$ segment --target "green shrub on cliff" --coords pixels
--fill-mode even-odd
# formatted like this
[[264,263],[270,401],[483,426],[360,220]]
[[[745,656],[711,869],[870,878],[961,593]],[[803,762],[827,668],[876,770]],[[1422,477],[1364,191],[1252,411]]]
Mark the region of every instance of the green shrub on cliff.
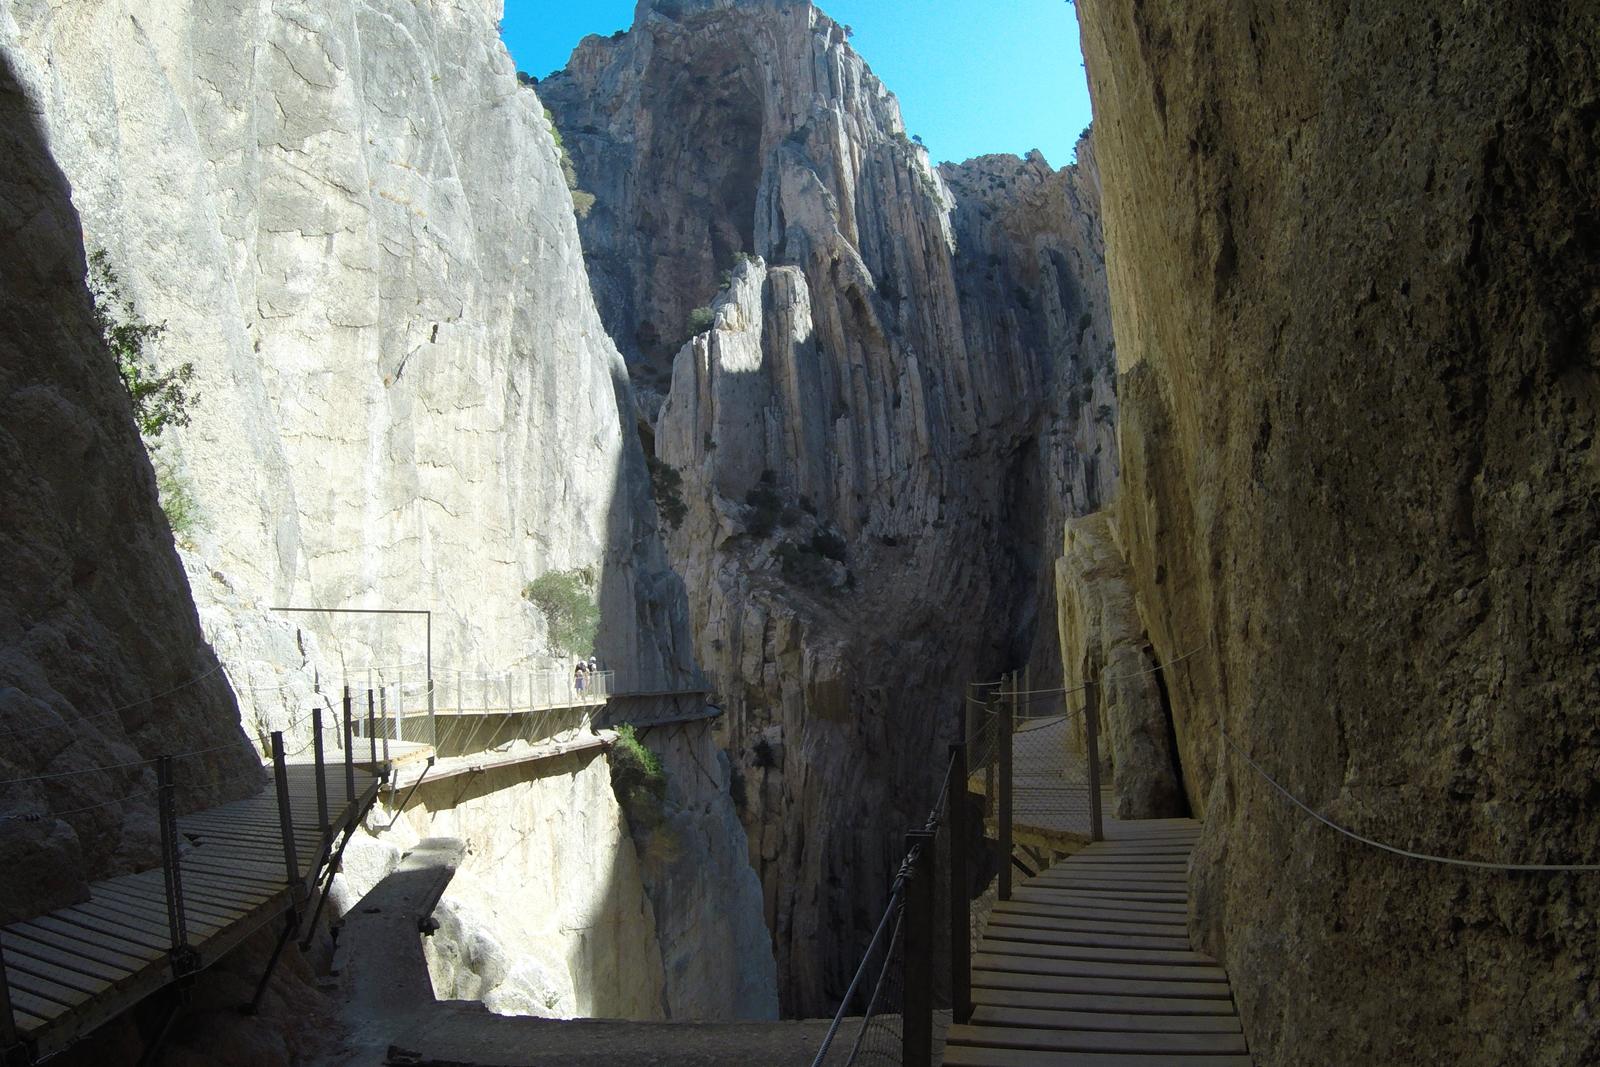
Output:
[[614,792],[632,819],[648,811],[658,810],[666,794],[666,777],[660,758],[639,740],[633,726],[624,724],[616,728],[616,738],[610,750],[611,780]]
[[649,472],[653,497],[661,517],[672,529],[678,529],[687,513],[687,508],[681,493],[682,477],[679,471],[656,456],[647,454],[647,467]]
[[712,309],[708,306],[694,308],[690,313],[688,319],[688,328],[691,335],[697,334],[709,329],[714,321],[715,315]]
[[187,361],[164,373],[156,368],[148,350],[165,335],[166,325],[147,323],[137,312],[103,249],[96,249],[89,257],[88,287],[93,300],[94,319],[111,354],[130,399],[141,436],[149,444],[169,426],[186,427],[190,420],[188,408],[193,399],[188,389],[194,373],[193,363]]
[[587,567],[547,573],[527,584],[523,595],[537,607],[545,617],[550,648],[557,653],[585,653],[592,650],[600,621],[593,571]]

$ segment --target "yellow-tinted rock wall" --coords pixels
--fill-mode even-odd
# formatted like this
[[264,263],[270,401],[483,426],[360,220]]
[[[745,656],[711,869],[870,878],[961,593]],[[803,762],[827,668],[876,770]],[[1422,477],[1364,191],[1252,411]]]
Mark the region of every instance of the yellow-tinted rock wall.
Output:
[[1186,789],[1207,827],[1195,868],[1195,933],[1227,963],[1257,1064],[1571,1064],[1600,1058],[1600,875],[1486,872],[1402,858],[1344,838],[1295,809],[1223,742],[1221,732],[1300,799],[1358,833],[1422,853],[1512,863],[1600,863],[1600,361],[1600,198],[1597,194],[1600,10],[1588,3],[1185,3],[1079,0],[1103,184],[1108,269],[1120,366],[1122,484],[1117,517],[1147,627],[1162,662],[1203,645],[1168,676]]

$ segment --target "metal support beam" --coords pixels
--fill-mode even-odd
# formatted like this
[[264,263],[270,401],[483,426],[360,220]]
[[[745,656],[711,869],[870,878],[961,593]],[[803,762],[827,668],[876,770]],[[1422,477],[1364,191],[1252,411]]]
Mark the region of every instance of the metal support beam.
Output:
[[1100,694],[1100,687],[1097,681],[1091,680],[1085,684],[1085,734],[1088,767],[1090,832],[1091,840],[1097,842],[1104,840],[1100,765],[1098,735]]
[[274,731],[271,735],[271,742],[280,826],[287,881],[291,888],[300,882],[299,864],[293,829],[283,737],[282,731]]
[[346,799],[347,805],[353,805],[355,800],[353,748],[352,698],[349,687],[345,685],[343,697],[343,734],[345,765]]
[[314,708],[312,713],[315,780],[318,814],[318,824],[322,830],[325,845],[331,842],[331,831],[326,774],[326,765],[323,735],[322,708]]
[[952,1005],[953,1023],[967,1023],[972,1013],[970,959],[971,940],[970,887],[967,860],[967,847],[970,830],[967,799],[967,744],[958,743],[951,746],[951,777],[948,796],[948,830],[950,846],[948,893]]
[[918,847],[919,853],[906,888],[903,949],[902,1055],[900,1062],[903,1067],[929,1067],[932,1063],[932,968],[934,928],[933,901],[937,855],[935,832],[915,829],[905,836],[907,851]]
[[1015,688],[1015,675],[1009,679],[1010,693],[1002,693],[998,706],[996,737],[998,770],[997,795],[997,821],[999,882],[998,895],[1000,900],[1010,900],[1012,892],[1011,860],[1013,851],[1013,820],[1014,792],[1013,788]]

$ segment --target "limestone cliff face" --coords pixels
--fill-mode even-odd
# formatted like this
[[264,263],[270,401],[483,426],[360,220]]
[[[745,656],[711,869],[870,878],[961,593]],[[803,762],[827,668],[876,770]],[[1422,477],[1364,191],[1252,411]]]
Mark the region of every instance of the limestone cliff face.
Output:
[[[628,34],[583,41],[564,70],[540,83],[593,207],[580,225],[598,304],[641,389],[641,428],[687,511],[668,548],[689,589],[697,648],[722,702],[752,858],[761,876],[787,1014],[825,1014],[843,991],[886,893],[902,832],[932,798],[969,680],[1026,660],[1053,601],[1042,539],[1060,516],[1041,517],[1034,503],[1048,483],[1065,511],[1095,506],[1114,476],[1109,336],[1090,168],[1053,173],[1041,159],[986,159],[940,172],[906,133],[896,101],[847,43],[844,29],[806,1],[683,3],[643,2]],[[1083,413],[1107,408],[1099,428]]]
[[1593,184],[1600,17],[1591,4],[1142,5],[1128,0],[1079,0],[1104,180],[1108,259],[1122,379],[1120,532],[1152,642],[1163,661],[1203,645],[1168,678],[1189,799],[1207,816],[1195,921],[1203,944],[1225,957],[1257,1063],[1569,1064],[1600,1059],[1598,881],[1592,876],[1471,871],[1403,859],[1345,839],[1297,812],[1221,740],[1221,732],[1300,799],[1356,832],[1417,852],[1488,861],[1572,864],[1600,860],[1600,726],[1600,630],[1600,350],[1596,346],[1600,221]]
[[[474,671],[541,666],[550,650],[543,615],[522,597],[528,581],[547,572],[584,568],[597,577],[602,620],[597,652],[627,689],[672,690],[699,686],[681,583],[668,567],[657,529],[625,371],[593,305],[557,146],[536,94],[520,87],[497,32],[498,0],[381,0],[245,2],[7,0],[0,8],[0,46],[31,72],[52,155],[67,176],[88,244],[105,250],[146,320],[167,323],[157,358],[195,364],[193,423],[163,440],[162,455],[194,497],[197,517],[179,536],[199,613],[241,694],[246,731],[261,737],[300,718],[291,747],[304,747],[314,671],[325,681],[400,661],[420,672],[425,633],[421,618],[273,614],[272,606],[431,609],[434,663]],[[196,641],[191,618],[134,679],[110,695],[131,700],[178,677]],[[731,913],[755,914],[753,891],[681,868],[683,896],[701,892]],[[148,473],[141,460],[130,480],[148,513]],[[718,839],[708,871],[739,858]],[[145,583],[173,580],[168,563],[150,564]],[[680,995],[717,997],[731,981]]]
[[[45,135],[38,69],[0,53],[0,411],[0,553],[6,574],[0,585],[0,780],[0,924],[87,898],[86,881],[155,864],[159,848],[153,768],[142,762],[163,754],[196,753],[177,761],[178,801],[183,808],[203,807],[257,788],[259,771],[240,733],[230,692],[199,627],[156,495],[155,483],[124,391],[92,317],[79,219]],[[7,13],[0,7],[0,42],[5,40]]]

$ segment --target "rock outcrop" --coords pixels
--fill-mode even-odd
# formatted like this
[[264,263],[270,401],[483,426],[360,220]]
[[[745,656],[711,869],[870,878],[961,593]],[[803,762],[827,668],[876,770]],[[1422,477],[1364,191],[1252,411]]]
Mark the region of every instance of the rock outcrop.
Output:
[[[79,218],[69,197],[69,184],[50,152],[41,99],[42,71],[0,52],[0,410],[0,553],[6,574],[0,585],[0,780],[0,924],[87,898],[87,880],[153,865],[159,849],[153,758],[188,753],[176,763],[177,801],[187,811],[249,792],[260,786],[259,769],[240,733],[231,693],[196,620],[126,393],[92,316]],[[7,41],[7,12],[0,8],[0,45]]]
[[[786,1014],[826,1014],[843,992],[884,900],[904,829],[925,815],[958,724],[965,683],[1026,661],[1042,632],[1041,661],[1056,663],[1052,564],[1064,514],[1097,507],[1114,478],[1112,376],[1092,166],[1053,172],[1038,156],[935,169],[903,124],[896,101],[848,44],[846,30],[805,0],[644,0],[629,33],[583,40],[564,69],[541,83],[582,186],[597,198],[580,225],[597,302],[639,388],[641,434],[655,455],[659,503],[681,496],[682,523],[668,535],[669,554],[688,585],[698,653],[727,712],[727,738],[753,860],[761,876]],[[1043,516],[1035,504],[1049,485],[1062,514]]]
[[[1068,688],[1084,690],[1070,695],[1068,705],[1074,712],[1095,713],[1100,726],[1101,758],[1111,771],[1117,819],[1177,818],[1188,814],[1161,676],[1150,657],[1150,649],[1136,605],[1132,576],[1117,540],[1114,521],[1107,512],[1099,512],[1067,522],[1063,557],[1056,562],[1061,656]],[[1081,738],[1083,719],[1074,718],[1072,736]]]
[[1153,646],[1164,661],[1202,644],[1168,679],[1185,785],[1207,828],[1197,859],[1195,935],[1226,961],[1256,1063],[1567,1064],[1600,1060],[1599,879],[1585,875],[1466,869],[1391,855],[1344,837],[1289,805],[1263,775],[1350,831],[1414,852],[1493,863],[1569,864],[1600,861],[1600,671],[1600,379],[1596,103],[1600,98],[1600,14],[1587,2],[1251,5],[1078,0],[1104,181],[1108,260],[1122,382],[1120,534]]
[[[146,320],[167,325],[155,354],[162,366],[195,365],[190,425],[165,434],[160,455],[192,502],[192,521],[176,531],[199,615],[240,693],[247,733],[289,728],[292,748],[305,746],[314,684],[404,662],[410,680],[421,676],[430,627],[420,615],[279,614],[272,607],[429,609],[435,673],[544,667],[556,652],[546,617],[525,595],[531,580],[552,572],[589,576],[602,615],[595,651],[631,690],[701,689],[681,583],[668,566],[658,533],[627,375],[593,305],[557,144],[535,91],[521,87],[496,30],[497,0],[352,0],[348,3],[130,0],[84,5],[51,0],[11,0],[0,7],[0,47],[27,69],[50,154],[69,180],[87,244],[105,252]],[[65,721],[74,700],[121,704],[180,683],[209,666],[191,617],[171,619],[183,590],[168,553],[137,442],[119,428],[103,469],[121,494],[87,492],[72,506],[157,524],[134,534],[131,581],[108,564],[72,566],[68,526],[44,529],[27,544],[61,545],[56,602],[97,593],[122,612],[126,647],[56,695],[33,683],[19,691],[54,704]],[[60,468],[98,442],[48,390],[33,391],[38,440],[20,447]],[[717,838],[702,870],[674,868],[674,894],[754,917],[754,894],[722,896],[739,843]],[[662,961],[654,978],[613,996],[573,991],[564,1004],[660,1011]],[[225,686],[214,685],[174,698],[176,723],[204,700],[233,716]],[[94,520],[79,536],[85,561],[102,557],[119,527]],[[42,274],[78,283],[82,252],[39,263]],[[48,766],[70,738],[54,736],[22,769]],[[115,376],[107,363],[94,404],[115,408]],[[514,897],[478,911],[510,922]],[[35,846],[65,852],[76,846],[45,834]],[[144,661],[123,680],[103,680],[134,657]],[[197,720],[190,748],[219,735]],[[136,710],[128,728],[162,735]],[[732,995],[734,982],[681,996]],[[76,235],[78,220],[62,214],[54,230]],[[112,475],[125,452],[134,471]]]

